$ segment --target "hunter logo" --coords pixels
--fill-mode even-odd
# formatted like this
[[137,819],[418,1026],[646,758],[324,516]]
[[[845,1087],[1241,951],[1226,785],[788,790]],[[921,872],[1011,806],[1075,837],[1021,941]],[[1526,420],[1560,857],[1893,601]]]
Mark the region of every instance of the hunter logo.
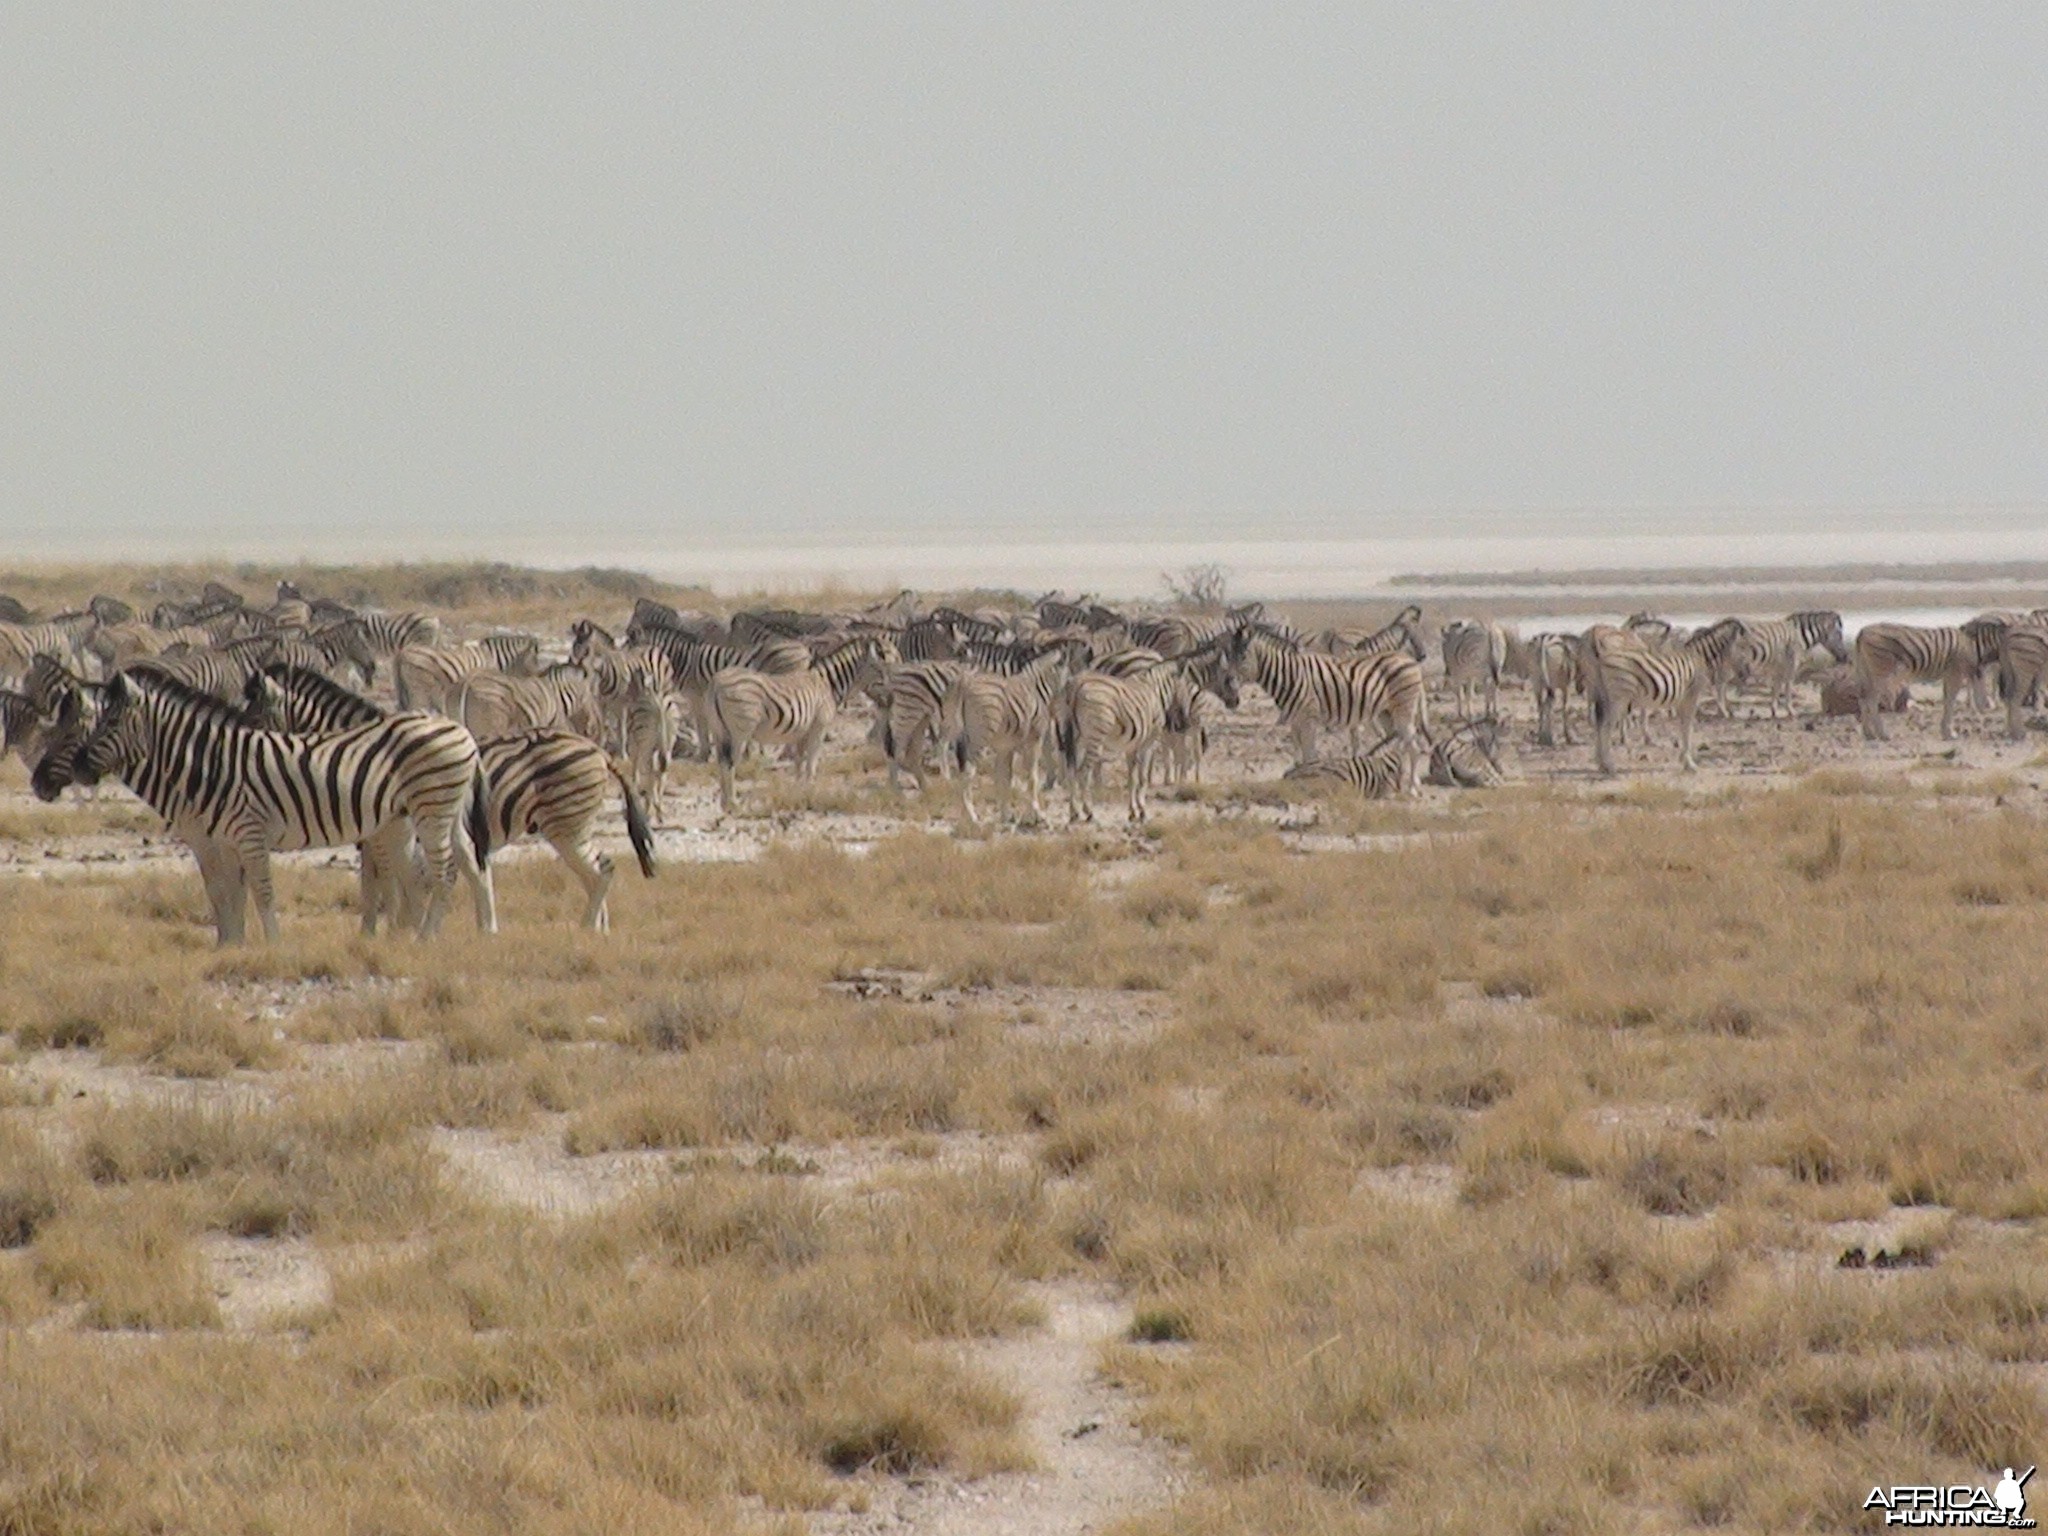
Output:
[[1885,1525],[1964,1527],[2032,1528],[2038,1523],[2025,1515],[2026,1496],[2023,1489],[2036,1470],[2031,1466],[2017,1478],[2012,1468],[2005,1468],[2001,1479],[1992,1487],[1956,1485],[1946,1487],[1905,1485],[1874,1487],[1863,1505],[1865,1510],[1883,1510]]

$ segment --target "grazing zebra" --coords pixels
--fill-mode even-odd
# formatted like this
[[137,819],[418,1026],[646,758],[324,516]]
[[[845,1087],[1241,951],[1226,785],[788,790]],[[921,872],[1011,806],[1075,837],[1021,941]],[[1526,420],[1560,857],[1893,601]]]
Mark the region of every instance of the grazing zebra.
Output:
[[[597,819],[616,784],[627,828],[643,877],[654,877],[653,839],[642,805],[626,777],[595,743],[572,732],[542,729],[483,739],[478,742],[491,844],[500,847],[535,837],[550,844],[586,892],[585,927],[608,930],[607,894],[616,870],[611,859],[593,846]],[[278,664],[251,678],[245,697],[249,724],[300,735],[317,735],[389,719],[384,709],[311,670]],[[382,892],[381,903],[394,912],[410,911],[410,855],[389,866],[382,846],[364,844],[364,887]],[[483,915],[484,891],[479,891],[480,923],[495,928],[494,893],[489,921]]]
[[1426,781],[1432,785],[1455,788],[1478,788],[1495,787],[1505,782],[1505,773],[1499,761],[1498,751],[1503,729],[1502,722],[1495,717],[1485,716],[1466,723],[1441,738],[1431,742]]
[[1537,706],[1537,739],[1539,746],[1550,747],[1557,745],[1555,726],[1562,723],[1564,745],[1573,745],[1570,714],[1570,698],[1579,678],[1577,637],[1554,632],[1542,632],[1531,637],[1527,644],[1530,678]]
[[600,702],[590,674],[574,662],[547,667],[539,676],[517,676],[491,670],[472,674],[459,685],[451,715],[463,722],[479,739],[544,728],[567,729],[599,742],[606,735]]
[[[246,904],[252,896],[266,938],[275,940],[278,930],[269,854],[277,850],[377,842],[382,858],[399,858],[409,826],[425,852],[434,887],[418,928],[423,937],[437,929],[459,867],[488,897],[490,836],[478,746],[455,722],[410,713],[320,736],[301,737],[251,728],[238,708],[166,677],[133,671],[117,674],[103,688],[98,722],[43,758],[32,781],[37,795],[51,801],[70,781],[89,786],[111,773],[122,778],[195,853],[208,894],[220,943],[238,942],[244,937]],[[362,892],[366,929],[375,920],[371,873],[366,870]],[[457,820],[466,820],[469,843],[457,835]]]
[[532,677],[539,671],[539,640],[532,635],[502,634],[446,646],[417,646],[400,649],[391,660],[400,710],[432,710],[448,715],[465,678],[489,670]]
[[1027,783],[1032,820],[1041,818],[1038,760],[1050,726],[1053,700],[1066,682],[1069,661],[1066,652],[1054,648],[1021,672],[1009,676],[962,671],[955,679],[941,704],[941,730],[953,740],[955,760],[960,771],[963,810],[970,823],[980,822],[972,800],[972,783],[977,764],[991,759],[997,789],[999,821],[1008,815],[1013,771],[1021,763]]
[[1369,799],[1388,798],[1403,792],[1416,776],[1421,746],[1419,738],[1390,734],[1365,753],[1335,759],[1306,761],[1289,768],[1282,778],[1297,781],[1332,781],[1350,785]]
[[847,639],[802,672],[771,674],[745,667],[730,667],[715,674],[705,694],[714,729],[723,812],[730,815],[734,809],[733,775],[737,761],[751,743],[791,745],[796,749],[796,773],[799,780],[813,777],[826,728],[851,692],[881,671],[882,655],[877,641],[869,635]]
[[1505,636],[1497,626],[1459,618],[1442,627],[1440,635],[1446,681],[1454,688],[1457,711],[1461,719],[1470,719],[1472,694],[1483,693],[1485,715],[1497,715],[1499,682],[1505,658]]
[[1838,665],[1851,659],[1840,613],[1826,610],[1802,610],[1779,620],[1746,620],[1743,655],[1751,670],[1762,675],[1767,685],[1771,718],[1778,719],[1781,701],[1788,717],[1794,713],[1793,687],[1808,657],[1817,650],[1825,650]]
[[1866,740],[1887,740],[1878,709],[1879,702],[1901,683],[1940,681],[1944,689],[1940,733],[1944,740],[1952,739],[1954,705],[1957,694],[1981,675],[1982,668],[1997,661],[2006,623],[1994,618],[1976,618],[1960,626],[1924,627],[1893,623],[1872,624],[1860,630],[1854,645],[1854,662],[1861,705],[1862,732]]
[[1348,729],[1355,743],[1363,727],[1383,720],[1394,733],[1409,738],[1427,721],[1421,664],[1400,650],[1342,657],[1292,648],[1258,625],[1246,625],[1228,641],[1232,669],[1267,693],[1278,707],[1282,723],[1293,733],[1298,761],[1312,760],[1319,728]]
[[2000,689],[2006,705],[2008,734],[2011,740],[2022,740],[2024,733],[2023,712],[2034,701],[2043,682],[2048,680],[2048,624],[2027,622],[2005,629],[2001,639],[1999,663]]
[[1677,644],[1654,646],[1610,629],[1581,656],[1591,663],[1585,676],[1594,718],[1597,762],[1602,774],[1614,774],[1611,734],[1617,721],[1625,721],[1630,713],[1657,707],[1673,707],[1678,717],[1681,767],[1688,772],[1698,768],[1692,745],[1692,725],[1705,689],[1743,632],[1741,620],[1729,618],[1696,632]]

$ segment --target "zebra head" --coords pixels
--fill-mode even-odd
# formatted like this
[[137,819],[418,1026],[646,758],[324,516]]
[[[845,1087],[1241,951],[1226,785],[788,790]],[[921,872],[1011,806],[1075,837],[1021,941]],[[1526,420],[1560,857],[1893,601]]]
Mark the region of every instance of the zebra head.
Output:
[[588,617],[577,619],[572,626],[569,659],[579,665],[587,663],[593,654],[605,654],[617,649],[613,635]]
[[1183,674],[1197,687],[1213,694],[1230,710],[1237,710],[1241,701],[1237,668],[1230,658],[1229,648],[1218,639],[1179,659]]
[[1847,663],[1851,658],[1845,636],[1843,619],[1840,613],[1832,610],[1807,610],[1792,614],[1789,619],[1798,632],[1803,643],[1809,648],[1816,646],[1824,647],[1837,663]]
[[[118,673],[102,687],[98,716],[69,755],[68,780],[90,788],[111,773],[118,774],[146,749],[142,718],[151,685],[126,671]],[[48,795],[38,786],[36,793],[52,800],[65,781],[59,781]],[[44,760],[48,768],[63,749],[61,745]],[[69,734],[60,725],[59,738]]]
[[68,689],[59,699],[54,716],[40,717],[29,739],[20,743],[24,758],[35,762],[30,783],[35,796],[44,801],[55,801],[67,785],[78,781],[77,760],[88,733],[81,693]]

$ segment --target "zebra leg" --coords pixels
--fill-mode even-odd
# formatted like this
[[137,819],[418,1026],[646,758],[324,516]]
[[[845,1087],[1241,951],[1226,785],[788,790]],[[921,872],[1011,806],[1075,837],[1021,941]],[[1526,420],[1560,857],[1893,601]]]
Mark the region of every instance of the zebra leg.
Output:
[[1142,823],[1147,817],[1144,793],[1151,769],[1152,752],[1148,747],[1141,747],[1127,756],[1127,820],[1132,823]]
[[1694,716],[1697,711],[1697,701],[1689,698],[1680,701],[1677,709],[1680,752],[1680,764],[1683,771],[1690,772],[1697,771],[1697,763],[1692,746]]
[[1615,712],[1612,703],[1604,697],[1595,697],[1591,705],[1594,727],[1596,764],[1601,775],[1612,777],[1616,774],[1612,752],[1612,737],[1615,723],[1613,717]]
[[[268,849],[260,844],[252,848],[244,848],[241,853],[242,878],[253,901],[267,943],[277,943],[279,935],[274,886]],[[239,900],[237,915],[239,928]]]
[[239,859],[229,850],[208,839],[189,843],[197,862],[216,927],[217,943],[222,946],[243,943],[245,932],[245,892]]
[[961,751],[958,772],[962,810],[970,825],[979,825],[980,818],[973,804],[972,793],[975,770],[975,757],[969,752]]
[[563,863],[582,886],[586,895],[586,906],[582,921],[585,928],[601,932],[609,932],[607,897],[616,872],[616,866],[609,856],[601,852],[594,853],[580,841],[565,837],[548,839]]
[[1957,699],[1961,690],[1957,680],[1952,676],[1943,680],[1943,703],[1940,727],[1941,740],[1953,740],[1953,718]]

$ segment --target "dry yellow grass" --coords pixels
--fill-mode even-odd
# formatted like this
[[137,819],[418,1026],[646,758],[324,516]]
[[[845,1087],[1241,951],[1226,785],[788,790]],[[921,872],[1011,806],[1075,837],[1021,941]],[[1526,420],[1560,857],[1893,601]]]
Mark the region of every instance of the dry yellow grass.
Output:
[[[1359,830],[1442,833],[1305,856],[1247,818],[1163,827],[1148,838],[893,836],[864,855],[782,846],[754,864],[679,866],[616,896],[609,939],[568,928],[575,895],[550,863],[502,871],[509,932],[488,943],[457,923],[434,945],[357,939],[343,872],[288,872],[283,946],[217,954],[190,873],[0,883],[0,1361],[0,1529],[738,1530],[858,1495],[846,1468],[968,1476],[1021,1461],[1014,1397],[950,1346],[1031,1326],[1021,1284],[1055,1275],[1108,1281],[1131,1299],[1138,1326],[1106,1359],[1196,1471],[1197,1492],[1127,1531],[1856,1529],[1872,1481],[1957,1481],[2040,1459],[2048,1336],[2048,1125],[2036,1111],[2048,1074],[2036,960],[2048,894],[2048,828],[1984,796],[1896,795],[1820,774],[1769,794],[1701,797],[1628,789],[1600,804],[1522,793],[1450,814],[1362,807]],[[494,1201],[436,1150],[451,1131],[525,1138],[575,1168],[642,1152],[619,1203],[546,1215]],[[228,1329],[196,1254],[221,1239],[309,1243],[334,1275],[330,1297],[266,1333]],[[50,1097],[37,1074],[91,1061],[126,1065],[123,1095]],[[1051,989],[1076,989],[1104,1018],[1143,998],[1160,1026],[1059,1026]],[[893,991],[836,984],[882,973],[915,977]],[[826,1175],[835,1143],[875,1166]],[[1883,1266],[1839,1267],[1852,1245],[1881,1251]]]

